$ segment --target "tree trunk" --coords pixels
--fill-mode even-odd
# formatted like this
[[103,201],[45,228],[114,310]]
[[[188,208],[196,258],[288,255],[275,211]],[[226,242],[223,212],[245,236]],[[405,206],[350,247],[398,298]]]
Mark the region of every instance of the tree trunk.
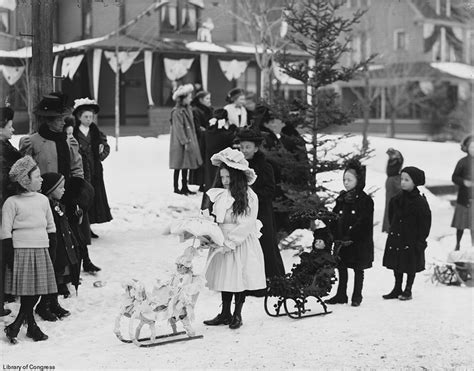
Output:
[[367,150],[369,146],[368,137],[368,130],[370,121],[370,86],[368,74],[367,72],[364,77],[365,86],[364,93],[363,116],[364,121],[363,125],[362,136],[363,134],[362,147],[363,150]]
[[389,125],[387,129],[387,137],[391,138],[395,138],[395,127],[396,113],[394,109],[392,107],[390,114],[390,121]]
[[[52,92],[53,88],[52,74],[53,58],[53,54],[52,50],[53,44],[53,27],[52,22],[55,11],[55,0],[31,0],[32,8],[32,52],[31,75],[31,103],[34,107],[41,100],[42,96]],[[33,130],[37,130],[37,122],[33,118]]]
[[264,101],[268,102],[272,99],[271,95],[271,68],[267,67],[261,69],[260,84],[261,85],[260,90],[260,96],[263,102]]

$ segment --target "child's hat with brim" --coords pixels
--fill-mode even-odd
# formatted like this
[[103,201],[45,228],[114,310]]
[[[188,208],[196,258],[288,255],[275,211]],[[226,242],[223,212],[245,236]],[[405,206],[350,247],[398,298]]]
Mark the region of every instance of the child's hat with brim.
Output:
[[249,163],[248,162],[240,151],[228,147],[216,154],[211,157],[211,163],[215,166],[219,166],[223,163],[229,167],[239,170],[244,172],[247,177],[248,184],[250,185],[254,183],[257,177],[255,171],[249,167]]
[[74,100],[73,115],[76,115],[77,112],[82,111],[90,111],[96,114],[100,111],[100,108],[96,101],[92,99],[86,98],[82,98]]
[[177,87],[177,88],[174,92],[172,97],[173,101],[177,101],[178,98],[182,96],[185,96],[193,92],[194,88],[192,84],[184,84],[186,85],[181,85]]

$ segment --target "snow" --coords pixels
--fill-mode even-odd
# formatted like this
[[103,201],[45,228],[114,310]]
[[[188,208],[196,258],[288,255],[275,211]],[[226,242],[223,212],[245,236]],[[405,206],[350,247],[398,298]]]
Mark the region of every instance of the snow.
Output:
[[447,73],[459,78],[469,80],[474,80],[474,67],[470,65],[456,62],[435,62],[430,64],[431,66],[438,69],[443,72]]
[[[174,262],[188,244],[179,242],[177,237],[162,234],[170,221],[198,214],[200,195],[186,197],[172,193],[172,173],[168,168],[168,135],[155,138],[129,137],[120,138],[119,151],[113,152],[104,163],[106,183],[114,221],[92,228],[101,237],[93,241],[90,252],[93,262],[103,269],[95,276],[84,274],[78,296],[60,300],[63,306],[72,312],[71,316],[59,322],[52,323],[38,320],[39,325],[50,338],[46,342],[34,343],[25,337],[26,327],[20,332],[18,345],[9,345],[2,336],[0,353],[4,367],[18,365],[54,366],[58,369],[237,369],[261,368],[278,369],[352,369],[455,368],[474,369],[473,348],[473,293],[471,288],[436,285],[431,282],[429,269],[416,276],[413,301],[384,301],[380,296],[392,289],[393,279],[390,271],[380,266],[386,235],[380,232],[383,213],[386,149],[392,146],[403,153],[406,165],[418,166],[426,171],[428,184],[451,184],[450,177],[456,163],[463,155],[457,143],[436,143],[377,138],[370,139],[374,155],[367,163],[368,171],[367,178],[368,188],[375,192],[375,267],[366,271],[363,302],[359,308],[343,305],[332,306],[330,315],[297,320],[285,317],[271,318],[265,314],[262,299],[248,297],[243,310],[244,325],[234,332],[226,327],[206,327],[201,322],[216,315],[220,309],[220,295],[205,289],[197,300],[195,330],[205,338],[153,348],[138,348],[131,344],[123,344],[113,335],[114,320],[119,311],[123,292],[122,283],[132,278],[142,280],[150,291],[156,278],[167,279],[175,269]],[[433,261],[445,261],[454,244],[454,229],[449,227],[454,209],[447,200],[438,198],[424,189],[433,212],[433,224],[427,251],[427,268]],[[346,152],[362,141],[359,135],[339,142],[337,149]],[[284,250],[282,254],[288,271],[296,260],[292,250]],[[207,257],[203,252],[194,262],[194,272],[202,272]],[[20,303],[6,304],[14,313],[0,320],[6,324],[12,322]],[[336,174],[332,183],[336,190],[342,189],[341,174]],[[460,251],[471,249],[467,232]],[[167,333],[171,329],[160,323],[157,333]],[[17,145],[20,137],[15,137],[12,144]],[[103,287],[93,286],[99,280]]]

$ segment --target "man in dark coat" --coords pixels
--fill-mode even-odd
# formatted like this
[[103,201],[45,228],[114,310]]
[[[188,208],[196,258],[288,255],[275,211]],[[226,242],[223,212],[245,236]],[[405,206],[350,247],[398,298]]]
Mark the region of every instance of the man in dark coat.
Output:
[[275,223],[272,203],[275,193],[276,186],[272,167],[265,158],[264,154],[260,151],[258,146],[262,143],[263,139],[259,132],[247,129],[243,129],[237,133],[237,140],[240,144],[240,149],[249,163],[249,166],[257,173],[257,179],[251,187],[257,195],[259,200],[259,208],[257,217],[263,224],[260,240],[264,256],[266,277],[283,276],[285,272],[284,266],[278,246],[275,230]]

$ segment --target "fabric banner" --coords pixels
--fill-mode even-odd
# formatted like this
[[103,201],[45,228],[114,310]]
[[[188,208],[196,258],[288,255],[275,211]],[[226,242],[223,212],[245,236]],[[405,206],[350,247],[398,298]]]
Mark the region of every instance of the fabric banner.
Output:
[[0,0],[0,7],[5,8],[11,11],[14,11],[16,7],[16,0]]
[[435,28],[434,24],[428,23],[424,23],[423,26],[423,38],[426,39],[432,36],[433,32],[434,32]]
[[59,57],[60,56],[56,55],[54,56],[53,67],[53,72],[52,70],[53,80],[53,90],[56,91],[60,90],[58,87],[57,80],[59,79],[53,77],[55,76],[57,76],[57,68]]
[[13,85],[19,80],[25,69],[25,67],[23,66],[12,66],[0,65],[0,70],[9,85]]
[[73,80],[73,78],[85,55],[82,54],[78,55],[69,57],[65,57],[62,62],[61,72],[61,76],[63,77],[67,77],[71,80]]
[[226,77],[229,81],[236,80],[244,73],[247,68],[248,64],[248,61],[239,61],[235,59],[234,59],[230,61],[228,61],[218,60],[221,69]]
[[208,83],[208,71],[209,55],[204,53],[200,55],[200,65],[201,73],[202,87],[204,91],[207,91]]
[[151,88],[152,81],[151,77],[152,75],[152,71],[153,55],[152,51],[144,51],[144,68],[145,72],[146,88],[149,106],[154,106],[154,102],[152,96],[152,86]]
[[185,76],[190,68],[194,61],[194,58],[186,59],[174,59],[164,58],[164,65],[165,71],[167,78],[173,82]]
[[[121,73],[125,73],[129,69],[140,52],[141,51],[127,52],[122,51],[118,53],[118,63],[120,66]],[[104,55],[106,58],[112,70],[115,72],[117,71],[117,60],[115,52],[108,51],[104,51]]]
[[101,67],[102,50],[100,49],[94,49],[93,56],[93,86],[94,98],[97,102],[99,98],[98,94],[99,90],[100,66]]

